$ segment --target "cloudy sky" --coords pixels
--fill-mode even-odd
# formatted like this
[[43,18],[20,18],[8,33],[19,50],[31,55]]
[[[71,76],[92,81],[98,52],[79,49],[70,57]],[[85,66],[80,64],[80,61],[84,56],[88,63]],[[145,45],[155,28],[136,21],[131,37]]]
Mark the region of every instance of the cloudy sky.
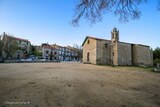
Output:
[[73,27],[71,24],[71,20],[74,14],[75,3],[76,4],[78,0],[0,0],[0,33],[5,32],[18,37],[23,38],[30,40],[32,44],[37,45],[48,42],[50,44],[55,43],[61,45],[68,45],[73,46],[76,42],[76,44],[81,45],[83,42],[86,36],[92,36],[105,39],[111,39],[111,30],[116,26],[120,33],[120,41],[132,43],[143,44],[151,46],[153,48],[160,47],[160,10],[159,12],[156,10],[157,4],[156,0],[151,0],[146,4],[141,6],[140,9],[142,12],[142,17],[138,20],[131,20],[127,23],[123,23],[118,20],[118,16],[116,16],[112,13],[106,13],[103,17],[102,21],[93,25],[84,19],[81,20],[78,27]]

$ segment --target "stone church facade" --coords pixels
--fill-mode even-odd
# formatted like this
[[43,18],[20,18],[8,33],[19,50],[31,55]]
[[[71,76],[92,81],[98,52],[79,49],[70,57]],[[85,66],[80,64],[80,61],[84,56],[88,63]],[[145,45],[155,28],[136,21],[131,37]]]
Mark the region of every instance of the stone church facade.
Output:
[[128,43],[119,41],[119,31],[115,28],[114,28],[111,33],[111,40],[102,39],[98,38],[92,37],[87,36],[84,41],[82,45],[83,47],[83,63],[101,64],[118,65],[141,65],[152,66],[153,64],[153,53],[149,46],[145,45]]

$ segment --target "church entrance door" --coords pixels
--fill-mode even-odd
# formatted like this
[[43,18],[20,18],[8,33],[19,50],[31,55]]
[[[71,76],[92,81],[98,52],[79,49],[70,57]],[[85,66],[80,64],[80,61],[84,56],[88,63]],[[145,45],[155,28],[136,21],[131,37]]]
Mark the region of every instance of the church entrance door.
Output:
[[90,58],[90,53],[88,51],[87,53],[87,61],[88,63],[90,59],[89,56]]

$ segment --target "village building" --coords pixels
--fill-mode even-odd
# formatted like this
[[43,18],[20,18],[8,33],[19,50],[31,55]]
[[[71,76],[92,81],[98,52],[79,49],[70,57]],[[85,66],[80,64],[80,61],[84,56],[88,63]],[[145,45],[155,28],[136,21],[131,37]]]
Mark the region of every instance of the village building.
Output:
[[111,40],[102,39],[88,36],[85,39],[82,45],[83,47],[83,63],[101,64],[119,65],[141,65],[152,66],[153,64],[153,53],[149,46],[145,45],[128,43],[119,41],[119,31],[115,28],[114,28],[111,33]]
[[77,61],[79,59],[78,52],[79,50],[73,47],[69,46],[62,46],[55,44],[51,45],[50,46],[57,49],[59,53],[58,56],[59,54],[59,60],[62,61]]
[[64,55],[65,51],[65,47],[55,44],[51,45],[50,46],[57,49],[58,51],[58,56],[59,54],[58,58],[60,62],[61,61],[65,60],[65,55],[64,57],[65,53]]
[[65,47],[69,50],[70,55],[69,59],[72,61],[78,61],[80,59],[80,55],[79,57],[78,53],[80,50],[76,48],[69,46]]
[[[4,47],[3,50],[3,57],[6,58],[8,57],[12,59],[18,59],[25,58],[29,55],[31,44],[29,40],[16,37],[10,35],[5,33],[5,32],[1,35],[1,39],[3,42]],[[15,48],[15,51],[13,51],[13,48]]]
[[48,45],[42,45],[42,57],[46,59],[47,60],[53,60],[58,61],[59,59],[58,55],[59,57],[58,50],[56,48],[52,47],[51,46],[47,44]]

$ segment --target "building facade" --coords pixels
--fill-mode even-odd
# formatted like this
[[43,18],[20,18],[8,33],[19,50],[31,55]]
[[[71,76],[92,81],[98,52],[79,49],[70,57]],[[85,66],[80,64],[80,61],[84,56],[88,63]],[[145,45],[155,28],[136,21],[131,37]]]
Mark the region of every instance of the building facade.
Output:
[[54,48],[47,44],[48,45],[43,45],[42,48],[42,57],[46,59],[47,60],[53,60],[58,61],[59,59],[58,55],[59,56],[58,50],[55,48]]
[[79,49],[69,46],[67,46],[66,49],[68,49],[69,53],[69,60],[74,61],[79,61],[79,58],[78,51],[81,51]]
[[[12,36],[9,35],[4,32],[1,37],[1,39],[3,42],[3,47],[4,45],[3,50],[3,57],[6,58],[17,59],[26,58],[28,55],[30,51],[31,44],[30,41],[29,41],[26,39],[24,39]],[[13,48],[15,48],[14,50],[13,52]]]
[[115,28],[114,28],[111,33],[111,40],[102,39],[98,38],[92,37],[87,36],[84,41],[82,45],[83,47],[83,62],[85,63],[102,64],[120,65],[143,65],[152,66],[153,64],[153,53],[149,46],[138,44],[134,44],[130,43],[122,42],[119,41],[119,31]]
[[55,44],[51,45],[50,46],[58,50],[58,57],[59,61],[61,61],[65,60],[65,47]]
[[78,49],[75,48],[70,46],[62,46],[55,44],[51,45],[50,46],[57,49],[59,54],[58,53],[59,57],[59,60],[62,61],[77,61],[79,58],[78,53]]

